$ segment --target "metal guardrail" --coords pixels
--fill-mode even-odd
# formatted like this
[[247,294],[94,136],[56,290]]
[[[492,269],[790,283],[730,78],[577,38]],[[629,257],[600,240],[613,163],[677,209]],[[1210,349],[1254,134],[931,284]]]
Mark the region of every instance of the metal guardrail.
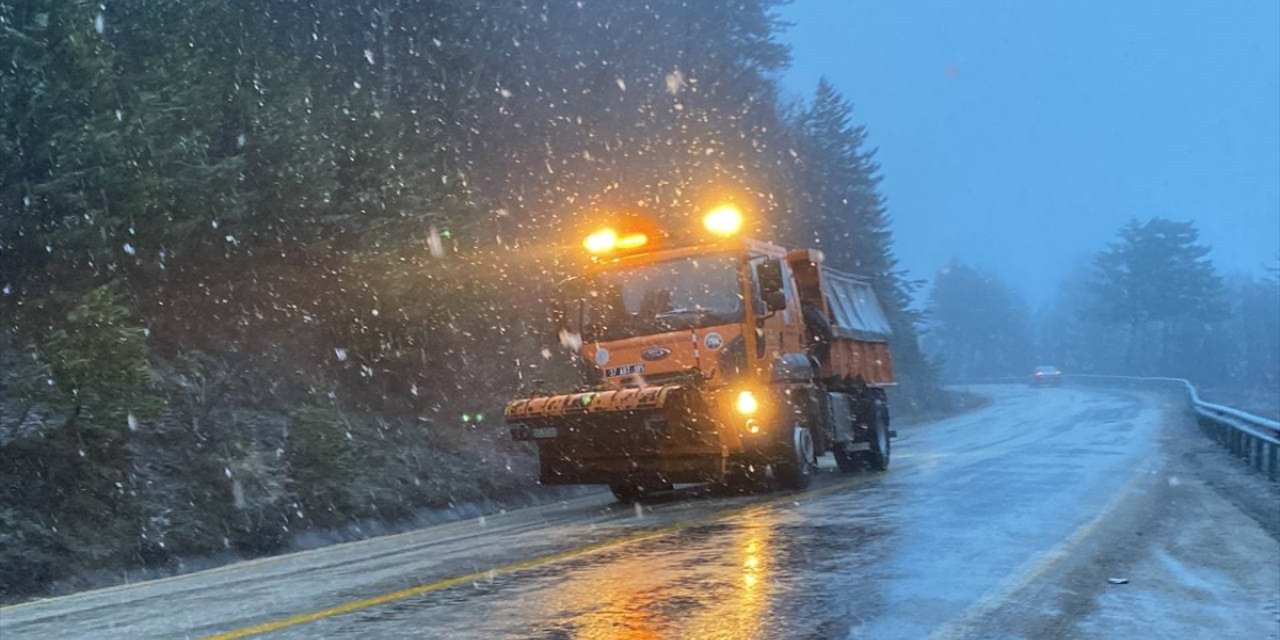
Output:
[[[1063,375],[1066,380],[1113,382],[1136,384],[1154,383],[1178,387],[1186,391],[1190,406],[1197,416],[1198,423],[1205,434],[1272,481],[1280,481],[1280,422],[1251,414],[1234,408],[1204,401],[1193,384],[1189,380],[1178,378],[1077,374]],[[992,379],[989,382],[1018,382],[1028,380],[1024,377]]]

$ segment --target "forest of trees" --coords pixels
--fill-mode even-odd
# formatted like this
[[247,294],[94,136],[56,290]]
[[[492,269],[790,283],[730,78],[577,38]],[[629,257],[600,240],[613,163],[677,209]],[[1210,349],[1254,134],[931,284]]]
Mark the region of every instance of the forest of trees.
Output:
[[1133,220],[1119,229],[1115,239],[1086,261],[1076,264],[1045,306],[1035,313],[1020,294],[992,274],[954,262],[937,277],[930,291],[928,328],[923,341],[948,380],[963,380],[1026,375],[1033,366],[1053,364],[1071,373],[1183,377],[1204,388],[1274,393],[1280,386],[1280,282],[1275,265],[1260,265],[1257,273],[1223,276],[1209,257],[1212,249],[1201,242],[1195,223],[1158,218]]
[[937,275],[928,295],[929,331],[924,335],[923,346],[940,364],[942,374],[951,380],[971,380],[1008,376],[1028,371],[1036,365],[1032,319],[1029,306],[1019,294],[994,274],[954,260]]
[[0,304],[5,326],[0,342],[0,599],[30,594],[82,573],[145,565],[165,567],[201,554],[258,554],[287,547],[294,532],[368,519],[395,520],[417,509],[484,499],[529,484],[527,461],[494,422],[458,424],[459,411],[494,412],[519,386],[566,378],[571,355],[555,349],[544,313],[561,265],[554,250],[596,213],[624,207],[679,221],[706,199],[729,194],[748,206],[760,234],[824,249],[834,265],[871,277],[896,326],[895,358],[907,400],[927,400],[934,374],[916,344],[913,284],[897,266],[876,161],[848,100],[824,82],[804,105],[780,99],[777,76],[789,63],[774,0],[478,3],[468,0],[146,0],[105,4],[80,0],[0,0]]

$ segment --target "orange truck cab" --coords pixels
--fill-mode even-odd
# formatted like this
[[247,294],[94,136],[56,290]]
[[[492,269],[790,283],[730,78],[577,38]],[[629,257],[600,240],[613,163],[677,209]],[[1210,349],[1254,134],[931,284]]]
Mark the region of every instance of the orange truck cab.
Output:
[[624,502],[683,483],[757,484],[767,480],[787,489],[807,487],[819,456],[832,451],[841,470],[888,467],[891,434],[884,388],[893,384],[888,322],[868,282],[823,266],[820,251],[791,251],[767,242],[731,237],[655,249],[634,238],[632,250],[617,250],[617,242],[632,236],[613,234],[583,276],[566,288],[560,319],[566,331],[580,334],[591,390],[514,399],[503,411],[513,438],[538,445],[542,484],[606,484]]

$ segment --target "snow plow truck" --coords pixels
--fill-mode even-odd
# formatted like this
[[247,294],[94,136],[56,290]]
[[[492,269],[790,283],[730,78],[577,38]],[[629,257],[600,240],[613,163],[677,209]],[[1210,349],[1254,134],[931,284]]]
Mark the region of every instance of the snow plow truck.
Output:
[[722,205],[707,212],[700,230],[682,243],[642,226],[613,225],[590,234],[582,244],[590,259],[557,304],[562,335],[579,336],[587,390],[514,399],[505,405],[504,418],[514,440],[537,443],[542,484],[607,484],[619,500],[627,503],[685,482],[803,490],[815,475],[818,457],[831,452],[841,472],[888,469],[892,444],[885,388],[894,384],[887,317],[866,280],[825,267],[820,250],[792,250],[742,236],[743,216],[737,206]]

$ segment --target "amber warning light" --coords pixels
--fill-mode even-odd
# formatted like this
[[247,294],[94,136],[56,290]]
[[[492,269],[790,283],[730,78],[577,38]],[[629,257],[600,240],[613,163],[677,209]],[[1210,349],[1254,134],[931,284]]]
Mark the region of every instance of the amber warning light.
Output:
[[583,245],[589,252],[597,254],[618,250],[625,250],[638,248],[647,244],[649,239],[646,234],[635,232],[620,235],[612,229],[604,228],[591,234],[584,240]]
[[[582,244],[589,253],[597,255],[621,251],[629,251],[648,246],[651,239],[649,234],[644,231],[636,230],[632,224],[627,224],[630,228],[620,232],[614,227],[601,228],[586,236]],[[702,219],[703,228],[712,235],[721,238],[726,238],[739,234],[744,224],[744,217],[741,210],[733,204],[721,204],[708,211]],[[646,225],[640,224],[640,229],[646,229]]]
[[714,208],[705,215],[703,222],[705,228],[714,235],[722,237],[728,237],[737,234],[743,226],[743,216],[741,210],[732,204],[725,204]]

